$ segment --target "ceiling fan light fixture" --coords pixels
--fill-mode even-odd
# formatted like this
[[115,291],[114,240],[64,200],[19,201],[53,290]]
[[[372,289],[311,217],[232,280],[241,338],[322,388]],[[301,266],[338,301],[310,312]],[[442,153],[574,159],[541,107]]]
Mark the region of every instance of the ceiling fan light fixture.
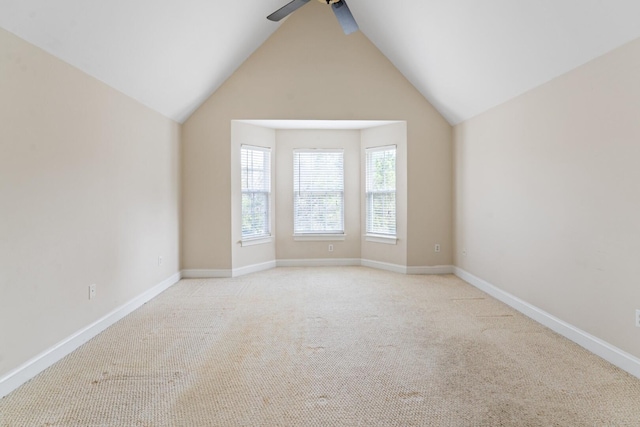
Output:
[[[345,0],[318,0],[321,2],[330,5],[345,34],[350,34],[358,30],[359,28]],[[309,2],[311,0],[292,0],[292,1],[271,14],[266,18],[272,21],[279,21],[292,13]]]

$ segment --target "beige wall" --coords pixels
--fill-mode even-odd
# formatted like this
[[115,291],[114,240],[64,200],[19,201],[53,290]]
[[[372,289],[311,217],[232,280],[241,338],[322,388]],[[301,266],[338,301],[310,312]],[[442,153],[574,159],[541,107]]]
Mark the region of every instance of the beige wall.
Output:
[[364,150],[367,148],[396,145],[396,235],[398,240],[395,245],[369,241],[362,235],[361,259],[407,266],[407,138],[407,127],[405,122],[396,123],[362,130],[361,135],[361,180],[363,184],[361,188],[361,222],[364,235],[366,228],[366,216],[365,175],[365,166],[366,156]]
[[[360,130],[278,130],[277,135],[277,145],[276,174],[278,193],[276,226],[277,230],[276,252],[278,260],[327,258],[360,259]],[[299,148],[344,149],[344,204],[345,237],[344,241],[294,241],[293,234],[293,150]],[[328,252],[328,244],[333,244],[334,252]]]
[[[234,269],[275,261],[275,234],[276,228],[275,219],[277,195],[277,189],[275,173],[276,149],[276,130],[237,121],[232,121],[231,126],[231,183],[232,187],[231,196],[232,268]],[[242,211],[241,182],[240,151],[242,144],[271,148],[271,228],[272,238],[271,242],[252,246],[242,246],[242,223],[241,219]]]
[[[231,126],[231,147],[232,263],[234,272],[244,267],[282,260],[319,259],[364,259],[406,266],[406,124],[402,122],[361,130],[277,130],[233,120]],[[345,158],[345,240],[332,240],[304,241],[293,239],[293,151],[298,148],[343,149]],[[364,148],[394,144],[398,146],[398,245],[390,245],[366,241],[363,236],[364,230],[364,190],[363,184]],[[242,247],[241,242],[240,160],[239,156],[241,144],[249,144],[272,148],[272,228],[273,240],[268,243]],[[333,252],[327,251],[330,243],[333,247]]]
[[[183,126],[183,193],[182,261],[184,269],[229,269],[232,265],[232,223],[230,202],[231,198],[230,121],[236,119],[407,120],[407,180],[408,191],[407,264],[413,266],[452,264],[451,218],[452,214],[452,183],[451,128],[441,116],[375,47],[361,32],[345,37],[330,9],[316,2],[312,2],[291,16],[234,74],[226,83],[201,106]],[[437,255],[433,250],[434,243],[441,243],[443,251]]]
[[639,39],[455,128],[455,205],[456,265],[565,321],[640,358],[640,328],[634,327],[634,310],[640,308],[640,219],[640,55],[640,40]]
[[[90,324],[178,271],[179,193],[179,125],[165,118],[44,52],[0,29],[0,196],[0,377],[45,350]],[[88,285],[97,284],[97,298],[88,301]],[[158,267],[158,255],[164,258],[164,264]]]

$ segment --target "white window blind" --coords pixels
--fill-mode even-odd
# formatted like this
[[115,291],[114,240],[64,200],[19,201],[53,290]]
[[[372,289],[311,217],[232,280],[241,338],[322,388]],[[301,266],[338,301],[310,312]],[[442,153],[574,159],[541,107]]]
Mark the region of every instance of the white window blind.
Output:
[[344,159],[343,150],[294,150],[294,234],[344,234]]
[[396,236],[396,146],[386,146],[366,149],[366,233],[390,236]]
[[244,145],[241,148],[241,180],[242,202],[242,239],[252,239],[270,236],[270,204],[271,182],[271,151],[267,148]]

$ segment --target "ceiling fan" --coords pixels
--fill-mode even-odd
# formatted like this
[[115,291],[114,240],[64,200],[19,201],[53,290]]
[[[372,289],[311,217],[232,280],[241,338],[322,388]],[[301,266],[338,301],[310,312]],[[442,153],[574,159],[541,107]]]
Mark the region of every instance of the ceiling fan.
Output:
[[[351,34],[359,29],[357,24],[347,5],[346,0],[318,0],[324,3],[330,4],[345,34]],[[293,0],[267,17],[270,21],[279,21],[303,6],[311,0]]]

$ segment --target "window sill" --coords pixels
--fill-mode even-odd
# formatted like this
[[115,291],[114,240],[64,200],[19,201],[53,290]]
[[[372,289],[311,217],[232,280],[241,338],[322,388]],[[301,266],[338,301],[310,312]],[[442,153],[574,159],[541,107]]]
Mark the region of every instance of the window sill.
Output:
[[273,237],[271,236],[265,236],[267,237],[248,238],[250,239],[241,240],[240,243],[242,247],[259,245],[261,244],[265,244],[273,242]]
[[344,241],[346,238],[346,234],[342,233],[343,234],[294,234],[293,237],[295,241]]
[[387,244],[396,245],[398,240],[399,239],[395,236],[390,236],[380,235],[369,234],[365,235],[365,240],[371,242]]

